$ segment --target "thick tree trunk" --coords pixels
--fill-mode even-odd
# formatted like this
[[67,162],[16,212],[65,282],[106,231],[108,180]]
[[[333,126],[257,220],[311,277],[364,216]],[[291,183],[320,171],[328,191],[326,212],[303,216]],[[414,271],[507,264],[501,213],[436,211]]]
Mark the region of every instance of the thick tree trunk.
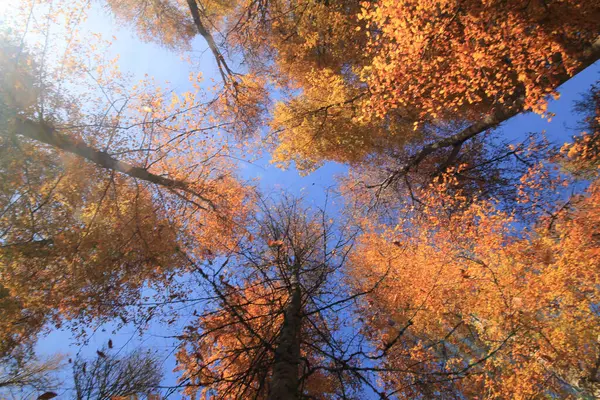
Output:
[[268,400],[294,400],[300,398],[299,387],[300,342],[301,316],[301,289],[298,280],[297,271],[293,277],[291,298],[285,309],[283,326],[278,337],[275,352],[275,356]]

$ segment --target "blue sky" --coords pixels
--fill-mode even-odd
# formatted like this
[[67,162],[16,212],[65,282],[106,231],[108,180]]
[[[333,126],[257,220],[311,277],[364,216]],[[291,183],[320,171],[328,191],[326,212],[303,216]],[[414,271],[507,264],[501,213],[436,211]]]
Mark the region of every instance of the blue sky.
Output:
[[[202,71],[206,84],[210,84],[211,79],[219,79],[217,68],[211,53],[206,50],[205,42],[199,37],[194,40],[191,55],[194,65],[181,61],[179,54],[156,45],[142,42],[125,26],[120,26],[108,12],[94,3],[88,20],[83,27],[86,31],[100,33],[109,38],[115,35],[116,39],[110,49],[110,56],[119,55],[120,68],[123,72],[131,74],[134,82],[142,78],[147,74],[155,79],[158,84],[168,81],[170,88],[177,92],[192,90],[188,77],[190,72]],[[181,333],[179,327],[184,326],[187,321],[178,321],[177,325],[167,328],[159,322],[153,323],[141,335],[134,327],[128,326],[114,333],[115,326],[109,324],[91,332],[86,345],[77,344],[69,331],[54,329],[39,341],[36,349],[40,355],[62,353],[74,358],[77,353],[87,357],[94,357],[96,350],[106,346],[108,339],[112,339],[116,351],[130,351],[140,346],[156,351],[164,360],[165,378],[162,385],[168,386],[176,384],[176,375],[171,372],[176,365],[172,356],[173,340],[162,337]],[[239,162],[239,175],[246,180],[258,180],[259,186],[264,193],[274,196],[284,191],[296,195],[302,195],[308,205],[323,206],[327,189],[335,184],[335,176],[342,174],[347,170],[346,166],[333,163],[327,164],[311,175],[303,177],[293,168],[284,171],[270,164],[268,155],[256,160]],[[68,365],[62,374],[66,384],[64,388],[70,388],[70,369]],[[169,398],[178,399],[178,395],[173,395]]]
[[[202,72],[206,83],[210,84],[211,80],[220,80],[214,57],[207,49],[205,41],[199,35],[194,39],[191,54],[193,65],[182,62],[177,53],[153,44],[141,42],[128,27],[119,25],[110,14],[99,6],[94,5],[86,27],[93,32],[99,32],[108,37],[115,36],[117,39],[111,49],[112,53],[119,56],[122,70],[133,74],[134,80],[141,79],[146,74],[154,77],[157,82],[168,81],[173,90],[180,92],[192,89],[188,79],[189,72]],[[325,190],[335,184],[334,177],[347,171],[347,166],[334,163],[329,163],[311,175],[303,177],[293,167],[284,171],[269,163],[270,157],[266,155],[258,160],[239,162],[239,173],[243,179],[260,179],[260,187],[268,193],[283,190],[296,195],[302,194],[308,202],[323,203]]]
[[[118,26],[110,15],[95,4],[84,29],[94,32],[99,32],[109,37],[114,35],[117,39],[112,49],[115,54],[119,54],[121,69],[134,75],[134,80],[141,78],[146,74],[155,77],[157,82],[169,81],[175,91],[185,91],[190,89],[188,78],[189,72],[202,71],[206,79],[218,79],[217,69],[211,54],[207,51],[204,41],[199,37],[194,41],[192,55],[196,63],[192,65],[181,62],[179,54],[157,46],[139,41],[128,28]],[[581,73],[560,88],[561,96],[560,100],[551,102],[549,110],[557,114],[550,123],[536,114],[519,115],[506,123],[500,128],[503,138],[523,138],[527,133],[546,131],[550,140],[556,143],[562,143],[569,140],[577,121],[577,116],[572,113],[573,102],[579,98],[600,76],[600,65],[596,64]],[[326,189],[336,185],[335,177],[345,172],[347,168],[342,165],[329,163],[308,176],[303,177],[293,168],[283,171],[270,164],[268,155],[252,162],[239,162],[239,174],[246,179],[259,179],[260,188],[268,194],[284,190],[295,195],[302,195],[308,204],[323,205]],[[171,340],[159,337],[173,333],[158,324],[152,324],[140,338],[132,328],[126,328],[115,334],[111,333],[112,327],[108,326],[91,336],[89,344],[81,348],[72,345],[72,338],[69,333],[55,330],[40,341],[37,348],[41,354],[60,352],[73,355],[80,350],[83,354],[92,355],[111,338],[117,348],[132,349],[139,345],[157,350],[164,356],[166,377],[163,385],[174,384],[174,375],[170,373],[174,366],[174,358],[168,354],[172,349]],[[0,0],[4,5],[0,7],[0,12],[9,4],[19,0]]]

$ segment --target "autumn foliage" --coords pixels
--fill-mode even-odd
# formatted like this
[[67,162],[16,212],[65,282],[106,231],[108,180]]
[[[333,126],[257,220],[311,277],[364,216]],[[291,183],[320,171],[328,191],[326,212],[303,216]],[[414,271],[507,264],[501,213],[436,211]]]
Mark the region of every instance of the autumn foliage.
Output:
[[[286,166],[293,159],[301,170],[309,170],[325,160],[354,163],[368,159],[368,155],[386,150],[402,151],[402,146],[429,140],[429,132],[418,132],[429,124],[443,125],[443,121],[475,121],[500,110],[531,110],[544,114],[549,95],[557,97],[556,88],[586,64],[590,52],[597,52],[597,21],[600,10],[595,2],[563,1],[546,4],[542,2],[448,1],[395,1],[363,2],[359,11],[354,3],[323,6],[320,2],[301,2],[289,6],[302,8],[304,12],[274,15],[272,27],[266,34],[275,37],[268,42],[275,52],[274,79],[280,81],[282,75],[303,90],[277,105],[272,124],[278,139],[274,161]],[[310,26],[309,31],[299,28],[294,33],[284,27],[293,22],[299,27]],[[359,53],[347,48],[349,42],[367,50]]]
[[390,108],[417,107],[424,118],[452,117],[457,113],[470,117],[470,111],[486,112],[491,107],[513,106],[517,102],[523,102],[524,108],[540,112],[545,111],[546,95],[555,94],[561,75],[572,74],[586,48],[597,40],[598,4],[592,1],[529,2],[513,1],[391,1],[365,3],[360,18],[366,21],[370,38],[369,47],[373,54],[373,64],[361,72],[374,95],[371,101],[372,110],[384,116]]
[[[351,398],[470,399],[600,398],[600,179],[600,90],[597,82],[574,108],[583,119],[569,142],[557,144],[538,131],[516,141],[497,128],[514,116],[530,111],[551,119],[548,102],[559,97],[559,86],[600,59],[600,7],[595,1],[405,0],[352,1],[306,0],[108,0],[98,5],[141,40],[178,54],[190,74],[174,84],[123,72],[112,48],[118,38],[87,32],[88,1],[45,0],[22,2],[15,10],[11,29],[0,31],[0,360],[18,366],[32,359],[36,340],[53,329],[69,329],[78,341],[110,322],[117,330],[127,325],[143,337],[151,323],[157,324],[175,362],[176,384],[161,389],[196,399],[347,399]],[[335,188],[326,189],[323,204],[277,191],[265,196],[247,164],[268,170],[267,162],[308,175],[331,160],[349,167]],[[128,383],[129,367],[103,350],[88,361],[75,360],[76,378],[97,382],[99,369]],[[159,387],[158,359],[150,359],[145,390]],[[200,53],[213,64],[216,78],[205,80],[197,60]]]
[[[10,352],[19,344],[29,342],[48,321],[59,327],[66,320],[73,321],[75,330],[79,331],[77,324],[90,325],[92,320],[127,319],[122,305],[136,303],[145,287],[164,287],[173,276],[186,270],[187,264],[179,252],[193,243],[192,253],[200,257],[215,253],[235,241],[235,234],[249,209],[243,184],[238,182],[225,156],[228,145],[217,137],[205,133],[197,141],[193,135],[214,130],[209,110],[205,108],[203,117],[197,91],[177,95],[166,93],[149,80],[133,85],[118,108],[106,96],[121,96],[127,83],[115,64],[103,65],[97,54],[97,68],[91,71],[89,61],[79,57],[104,43],[73,43],[80,52],[65,53],[65,66],[43,71],[34,55],[19,49],[11,38],[3,39],[1,63],[3,68],[1,100],[2,133],[0,137],[1,209],[0,221],[2,246],[0,250],[2,300],[6,305],[0,325],[3,332],[2,352]],[[66,69],[74,75],[66,75],[63,81],[48,81],[45,76],[60,77]],[[61,90],[61,85],[70,85],[78,95],[72,95]],[[78,103],[85,99],[92,111],[84,109]],[[74,78],[80,74],[92,76],[88,81]],[[101,88],[100,95],[93,91],[94,85]]]
[[[361,237],[352,265],[352,275],[359,286],[383,278],[380,288],[367,297],[362,310],[368,319],[366,333],[383,347],[400,333],[399,343],[388,350],[382,380],[402,398],[428,398],[439,392],[450,398],[461,395],[471,398],[532,398],[550,390],[563,398],[575,398],[579,394],[594,397],[598,391],[598,316],[595,311],[598,286],[598,184],[594,182],[586,192],[558,206],[529,229],[525,229],[515,216],[500,210],[495,201],[479,200],[469,204],[455,194],[448,194],[446,184],[432,188],[418,217],[399,220],[396,225],[379,232],[376,225]],[[523,201],[537,201],[524,194]],[[447,214],[448,207],[461,210]],[[523,185],[536,181],[530,177]]]

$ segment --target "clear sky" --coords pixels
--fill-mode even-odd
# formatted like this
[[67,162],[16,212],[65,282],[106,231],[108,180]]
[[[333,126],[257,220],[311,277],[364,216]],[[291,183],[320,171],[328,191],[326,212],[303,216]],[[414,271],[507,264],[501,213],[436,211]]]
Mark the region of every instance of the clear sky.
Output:
[[[196,64],[192,66],[181,61],[179,55],[166,49],[139,41],[127,27],[121,27],[100,7],[94,3],[89,21],[85,24],[85,29],[94,32],[99,32],[109,37],[113,35],[117,38],[113,47],[114,53],[119,54],[121,69],[129,72],[139,79],[146,74],[155,77],[157,82],[170,81],[173,88],[178,91],[190,90],[188,76],[190,71],[197,72],[201,70],[208,81],[212,78],[217,79],[217,70],[211,54],[207,51],[203,39],[197,38],[194,42],[192,54]],[[560,88],[561,96],[560,100],[551,102],[550,111],[555,112],[557,116],[550,122],[534,114],[520,115],[510,120],[501,127],[502,136],[516,139],[525,137],[526,133],[546,131],[550,140],[559,143],[568,141],[576,124],[577,119],[572,112],[573,101],[599,78],[600,65],[596,64],[581,73]],[[259,179],[261,189],[267,193],[275,193],[282,190],[298,195],[302,194],[307,202],[322,205],[326,189],[336,185],[335,177],[347,171],[345,166],[332,163],[327,164],[315,172],[302,178],[293,167],[285,171],[278,169],[269,163],[269,158],[266,156],[253,162],[239,162],[239,174],[246,179]],[[163,385],[173,385],[176,377],[169,372],[174,368],[171,340],[160,337],[174,333],[154,323],[141,337],[137,337],[136,332],[131,328],[126,328],[116,334],[111,334],[112,328],[108,326],[91,336],[89,345],[82,348],[72,345],[72,338],[68,333],[54,330],[38,343],[39,353],[46,354],[57,352],[73,354],[80,350],[85,354],[92,355],[111,338],[117,348],[132,349],[141,344],[158,351],[164,356],[166,376]],[[0,12],[5,11],[19,0],[0,0]]]
[[[212,79],[220,79],[211,53],[207,51],[205,42],[199,37],[194,40],[191,55],[194,65],[181,61],[180,54],[155,45],[142,42],[125,26],[120,26],[106,10],[94,3],[88,20],[83,27],[84,32],[100,33],[108,39],[115,35],[116,39],[110,49],[111,55],[119,55],[120,70],[132,74],[134,82],[141,79],[147,74],[155,78],[157,83],[169,81],[169,87],[179,93],[192,89],[188,78],[189,73],[201,71],[207,83]],[[141,336],[139,331],[132,327],[126,327],[114,333],[114,326],[110,325],[104,326],[92,333],[87,344],[82,346],[76,343],[70,332],[54,329],[39,341],[36,349],[40,355],[62,353],[73,359],[77,353],[87,357],[94,357],[96,350],[106,346],[109,338],[113,340],[116,351],[130,351],[140,346],[154,350],[164,359],[165,378],[162,385],[169,386],[176,384],[176,374],[171,373],[175,365],[173,354],[173,340],[164,337],[179,334],[187,321],[180,321],[167,328],[159,322],[151,323]],[[327,189],[335,185],[335,176],[342,174],[347,170],[345,166],[333,163],[327,164],[311,175],[302,178],[293,167],[284,171],[270,164],[268,154],[258,160],[239,162],[239,175],[244,179],[258,181],[260,188],[267,194],[275,196],[283,191],[295,195],[302,195],[308,204],[323,205]],[[65,397],[70,385],[70,367],[64,369],[65,392],[60,395]],[[0,1],[6,11],[8,2]],[[178,399],[178,395],[171,395],[170,399]]]

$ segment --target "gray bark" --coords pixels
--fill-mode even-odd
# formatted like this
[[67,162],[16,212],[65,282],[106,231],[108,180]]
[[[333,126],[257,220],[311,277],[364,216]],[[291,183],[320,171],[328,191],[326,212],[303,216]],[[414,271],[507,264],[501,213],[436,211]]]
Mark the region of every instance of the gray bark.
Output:
[[291,280],[291,296],[284,312],[284,322],[277,340],[273,368],[273,372],[270,383],[269,400],[294,400],[300,398],[299,387],[300,341],[300,334],[302,318],[301,315],[302,308],[301,299],[301,289],[298,277],[299,268],[295,267],[294,275]]
[[212,206],[210,201],[188,187],[187,183],[151,173],[145,168],[134,166],[128,163],[116,159],[106,152],[95,149],[82,141],[78,141],[66,135],[56,131],[53,127],[42,122],[38,122],[25,118],[17,117],[15,120],[16,134],[47,144],[53,147],[81,157],[103,168],[120,172],[134,178],[153,183],[172,190],[180,190],[200,199]]

